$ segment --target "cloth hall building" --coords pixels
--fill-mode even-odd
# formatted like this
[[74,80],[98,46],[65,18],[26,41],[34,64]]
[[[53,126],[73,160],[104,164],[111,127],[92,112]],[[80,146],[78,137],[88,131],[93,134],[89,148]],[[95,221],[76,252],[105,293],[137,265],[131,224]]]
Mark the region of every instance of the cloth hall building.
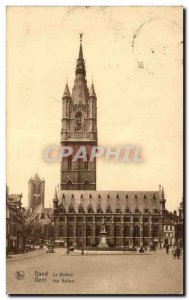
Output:
[[164,191],[161,186],[155,191],[100,191],[96,190],[96,160],[92,161],[88,159],[92,146],[97,146],[98,142],[97,135],[97,98],[93,82],[89,90],[87,84],[85,62],[83,57],[82,40],[81,36],[80,41],[79,56],[76,63],[75,78],[74,85],[71,94],[67,84],[66,84],[62,100],[62,117],[61,140],[61,146],[71,146],[75,151],[80,146],[85,145],[87,150],[87,161],[79,160],[73,161],[72,156],[62,159],[60,170],[60,189],[55,191],[53,202],[53,214],[54,236],[55,242],[59,245],[65,247],[71,246],[82,247],[98,246],[99,242],[102,223],[105,224],[105,228],[107,235],[107,242],[110,247],[114,247],[137,246],[153,244],[162,245],[163,241],[163,223],[166,211],[165,206],[166,201],[164,195]]

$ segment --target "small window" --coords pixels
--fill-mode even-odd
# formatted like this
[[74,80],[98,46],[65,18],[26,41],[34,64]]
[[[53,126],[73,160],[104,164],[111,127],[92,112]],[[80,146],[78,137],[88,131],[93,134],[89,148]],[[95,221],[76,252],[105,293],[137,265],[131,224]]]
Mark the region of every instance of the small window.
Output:
[[159,219],[158,221],[158,218],[152,218],[152,222],[157,223],[158,223]]
[[111,213],[111,209],[110,206],[107,206],[106,211],[106,213]]
[[74,208],[75,207],[71,206],[69,208],[69,213],[74,213],[75,211],[74,212]]
[[143,220],[144,222],[148,222],[150,220],[148,218],[144,218]]
[[121,218],[119,217],[115,217],[115,222],[121,222]]
[[97,217],[96,220],[96,222],[102,222],[102,218],[101,217]]
[[87,220],[87,222],[91,222],[89,223],[93,222],[93,218],[92,217],[88,217]]
[[138,217],[134,217],[133,220],[135,222],[139,222],[139,218]]
[[91,206],[89,207],[88,208],[88,213],[93,213],[93,210]]
[[130,209],[127,208],[125,211],[126,214],[129,214],[130,213]]
[[121,212],[119,207],[118,209],[117,207],[116,212],[116,213],[120,213]]
[[78,211],[78,213],[84,213],[84,210],[82,206],[79,206]]
[[145,214],[149,213],[149,211],[150,210],[146,209],[144,211]]
[[101,207],[97,207],[97,213],[102,213],[102,211]]
[[157,214],[158,212],[158,210],[156,209],[154,209],[154,214]]
[[130,222],[130,218],[126,217],[125,220],[125,222]]
[[139,213],[139,209],[135,209],[135,213],[138,214]]
[[111,222],[111,217],[106,217],[106,222]]

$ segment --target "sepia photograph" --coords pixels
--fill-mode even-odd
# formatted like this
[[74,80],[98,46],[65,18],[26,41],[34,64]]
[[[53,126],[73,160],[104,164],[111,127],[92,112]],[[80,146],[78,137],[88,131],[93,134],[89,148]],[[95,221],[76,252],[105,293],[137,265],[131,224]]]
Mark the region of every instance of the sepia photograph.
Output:
[[7,6],[6,13],[6,221],[6,294],[14,295],[184,295],[184,213],[183,128],[184,120],[183,77],[184,11],[182,6],[11,6]]

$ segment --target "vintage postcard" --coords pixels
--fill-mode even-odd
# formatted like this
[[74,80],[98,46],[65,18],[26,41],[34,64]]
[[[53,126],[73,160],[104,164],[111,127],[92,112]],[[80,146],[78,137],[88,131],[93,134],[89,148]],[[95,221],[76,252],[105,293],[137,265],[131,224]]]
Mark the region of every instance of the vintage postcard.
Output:
[[184,293],[183,263],[184,255],[183,216],[184,212],[183,197],[183,13],[183,7],[62,7],[8,6],[7,11],[7,173],[6,200],[6,252],[7,294],[144,295],[180,295]]

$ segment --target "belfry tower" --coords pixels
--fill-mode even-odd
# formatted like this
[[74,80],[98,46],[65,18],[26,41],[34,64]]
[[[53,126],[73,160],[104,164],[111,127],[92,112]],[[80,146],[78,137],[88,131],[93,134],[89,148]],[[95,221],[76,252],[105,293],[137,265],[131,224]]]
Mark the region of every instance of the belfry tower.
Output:
[[[82,34],[80,34],[80,41],[79,56],[76,63],[75,78],[71,95],[67,82],[62,99],[62,117],[61,140],[61,146],[69,146],[73,148],[73,155],[62,159],[60,171],[60,190],[96,190],[96,161],[89,161],[91,151],[91,147],[97,145],[97,104],[96,106],[97,99],[93,83],[91,84],[90,92],[87,86],[85,63],[83,56],[82,41]],[[73,156],[81,146],[86,147],[86,156],[85,160],[81,159],[73,161]]]

